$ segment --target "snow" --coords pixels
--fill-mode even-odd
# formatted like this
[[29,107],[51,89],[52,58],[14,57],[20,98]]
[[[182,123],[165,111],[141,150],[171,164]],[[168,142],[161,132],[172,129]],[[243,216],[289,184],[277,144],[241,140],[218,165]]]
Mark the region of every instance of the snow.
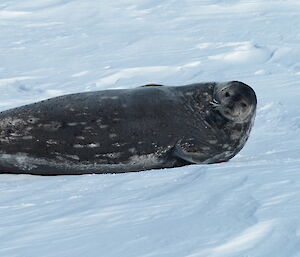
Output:
[[150,83],[170,85],[180,85],[197,82],[239,80],[251,85],[256,91],[258,98],[257,118],[249,140],[241,153],[227,163],[211,165],[196,165],[177,168],[125,174],[44,177],[25,175],[0,175],[0,256],[7,257],[129,256],[146,257],[154,256],[187,257],[245,256],[300,257],[300,251],[300,110],[299,106],[300,44],[300,2],[296,0],[240,0],[170,1],[131,0],[127,1],[61,0],[2,0],[0,4],[0,90],[0,109],[3,110],[62,94],[103,89],[131,88]]

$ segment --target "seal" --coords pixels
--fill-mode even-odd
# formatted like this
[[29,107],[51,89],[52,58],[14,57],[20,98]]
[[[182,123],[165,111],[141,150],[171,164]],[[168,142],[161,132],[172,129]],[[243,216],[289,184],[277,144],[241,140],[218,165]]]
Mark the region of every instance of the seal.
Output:
[[199,83],[182,86],[164,86],[152,84],[132,89],[108,90],[64,95],[39,102],[0,112],[0,173],[20,173],[42,175],[71,175],[93,173],[116,173],[140,171],[144,170],[177,167],[190,164],[208,164],[228,161],[242,149],[249,135],[255,116],[257,101],[255,93],[252,88],[242,82],[233,81],[224,83],[211,82],[207,83]]

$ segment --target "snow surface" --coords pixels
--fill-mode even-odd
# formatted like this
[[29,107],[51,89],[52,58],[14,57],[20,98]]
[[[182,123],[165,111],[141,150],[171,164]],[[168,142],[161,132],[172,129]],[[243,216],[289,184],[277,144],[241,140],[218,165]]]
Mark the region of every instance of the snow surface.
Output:
[[153,257],[217,257],[221,256],[240,257],[300,257],[300,110],[299,106],[300,52],[300,2],[296,0],[180,0],[126,0],[42,0],[1,0],[0,5],[0,110],[67,93],[113,88],[130,88],[149,83],[160,83],[168,85],[180,85],[194,82],[240,80],[252,86],[258,94],[257,118],[250,139],[240,154],[227,163],[212,165],[196,165],[178,168],[126,174],[43,177],[26,175],[0,175],[0,257],[74,257],[78,256]]

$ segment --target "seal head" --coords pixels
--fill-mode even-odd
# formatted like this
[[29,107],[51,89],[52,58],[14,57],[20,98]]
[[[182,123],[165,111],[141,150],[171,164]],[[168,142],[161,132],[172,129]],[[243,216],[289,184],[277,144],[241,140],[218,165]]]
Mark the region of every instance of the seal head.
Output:
[[[198,85],[193,85],[193,91],[197,96],[195,101],[185,100],[190,104],[188,105],[192,110],[192,115],[196,122],[196,124],[192,126],[199,129],[194,131],[189,129],[190,125],[186,128],[184,137],[177,142],[174,151],[174,156],[190,163],[217,163],[227,161],[237,154],[243,147],[249,136],[255,117],[257,101],[254,90],[249,86],[241,82],[235,81],[220,83],[214,82]],[[190,124],[191,117],[185,121]],[[207,96],[201,98],[200,95]]]
[[217,84],[214,90],[214,99],[212,103],[216,110],[218,110],[223,116],[229,120],[234,122],[241,123],[247,120],[252,116],[256,109],[257,101],[255,93],[252,88],[245,84],[241,82],[235,81],[227,83],[221,83]]

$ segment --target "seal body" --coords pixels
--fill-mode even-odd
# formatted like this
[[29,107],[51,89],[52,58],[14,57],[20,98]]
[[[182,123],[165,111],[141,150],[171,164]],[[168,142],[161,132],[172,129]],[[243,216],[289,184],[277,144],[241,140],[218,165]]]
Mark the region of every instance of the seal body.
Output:
[[214,163],[227,161],[240,151],[248,138],[254,119],[256,107],[256,97],[254,91],[248,86],[240,82],[213,83],[200,83],[177,87],[152,85],[131,89],[97,91],[66,95],[8,110],[0,113],[0,173],[18,173],[48,175],[68,175],[94,173],[119,173],[161,168],[176,167],[196,163]]

